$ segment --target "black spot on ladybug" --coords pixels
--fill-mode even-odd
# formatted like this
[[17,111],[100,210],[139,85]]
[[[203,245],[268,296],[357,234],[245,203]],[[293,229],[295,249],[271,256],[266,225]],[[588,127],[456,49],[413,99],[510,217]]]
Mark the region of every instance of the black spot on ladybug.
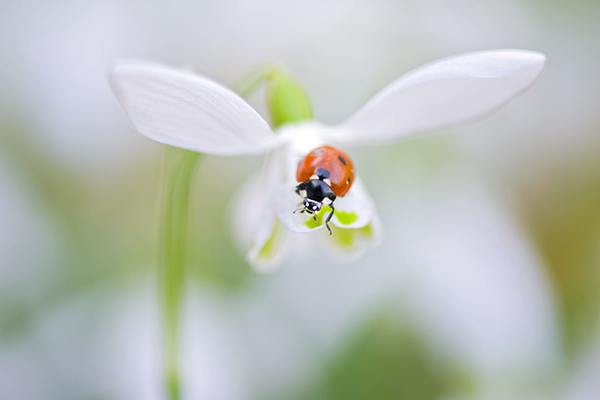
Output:
[[318,149],[314,151],[313,150],[312,155],[317,155],[322,153],[325,151],[322,149]]
[[339,161],[345,166],[347,164],[345,159],[341,156],[338,156]]
[[351,184],[351,178],[348,178],[347,181],[348,184]]
[[320,180],[329,179],[330,177],[330,172],[327,170],[323,168],[320,168],[316,170],[315,174],[318,176]]

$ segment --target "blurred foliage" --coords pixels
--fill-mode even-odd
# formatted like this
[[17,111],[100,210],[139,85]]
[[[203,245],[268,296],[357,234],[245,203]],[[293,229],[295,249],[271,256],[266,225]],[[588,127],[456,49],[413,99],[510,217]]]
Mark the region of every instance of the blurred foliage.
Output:
[[[71,167],[54,158],[29,136],[28,132],[17,125],[4,126],[0,142],[1,155],[33,202],[50,223],[61,249],[59,260],[47,260],[56,270],[59,282],[55,287],[51,287],[47,298],[38,299],[40,304],[15,304],[5,299],[0,325],[5,330],[16,329],[15,325],[24,326],[32,313],[43,304],[55,303],[74,292],[108,280],[115,280],[139,266],[148,264],[152,257],[152,247],[144,245],[154,232],[152,219],[145,218],[145,212],[155,206],[147,200],[149,190],[154,189],[151,182],[142,180],[135,170],[129,175],[116,176],[107,181],[89,179],[83,171]],[[34,252],[36,243],[31,243]],[[19,312],[13,313],[13,307]],[[13,320],[15,313],[19,317]]]
[[[210,161],[214,161],[214,157],[206,155],[200,163],[193,187],[190,215],[191,220],[188,253],[189,272],[191,277],[225,290],[237,290],[242,288],[255,274],[245,260],[244,255],[232,240],[231,230],[227,223],[229,210],[233,196],[237,187],[236,182],[230,182],[224,186],[217,167],[211,166]],[[247,177],[247,173],[242,173],[239,177],[241,181]],[[220,162],[230,162],[228,158]]]
[[105,179],[94,179],[81,170],[65,164],[54,158],[41,146],[33,141],[25,130],[15,128],[4,131],[0,145],[2,156],[8,163],[26,191],[52,223],[55,231],[63,240],[66,247],[62,268],[68,270],[66,286],[84,286],[103,277],[118,276],[125,271],[147,264],[153,259],[154,248],[147,243],[156,235],[156,218],[153,214],[156,208],[157,190],[156,173],[141,173],[143,169],[155,170],[159,166],[140,163],[139,168]]
[[[570,14],[575,13],[592,17],[594,17],[594,14],[590,14],[590,11],[598,9],[599,3],[597,0],[537,0],[538,5],[534,5],[536,8],[536,10],[567,10]],[[535,2],[528,2],[531,3],[537,3]]]
[[[114,285],[136,279],[141,275],[154,277],[159,273],[157,268],[160,189],[160,152],[156,152],[151,159],[140,159],[121,174],[99,177],[64,163],[33,140],[27,130],[17,124],[4,124],[0,138],[0,155],[34,204],[51,224],[52,231],[61,247],[59,260],[46,260],[55,268],[58,282],[44,297],[26,304],[12,301],[4,294],[0,312],[0,334],[12,336],[27,328],[28,322],[41,307],[59,302],[73,293],[104,284]],[[251,274],[242,254],[233,246],[228,228],[223,222],[234,186],[222,185],[218,179],[194,183],[195,194],[192,199],[192,222],[188,261],[191,266],[192,278],[200,279],[220,288],[238,288]]]
[[357,400],[367,399],[390,400],[418,400],[437,399],[444,395],[469,395],[476,390],[474,380],[461,370],[435,355],[433,350],[429,349],[417,331],[412,329],[406,322],[399,320],[398,316],[386,311],[375,315],[361,329],[357,329],[338,355],[326,363],[315,386],[308,389],[295,399],[300,400]]
[[578,163],[569,167],[554,165],[561,169],[554,174],[548,174],[539,180],[538,184],[523,190],[529,197],[527,205],[534,235],[545,258],[558,294],[564,320],[562,325],[566,355],[571,358],[575,357],[581,350],[591,345],[597,335],[600,312],[600,251],[600,158],[594,150],[592,154],[582,155]]

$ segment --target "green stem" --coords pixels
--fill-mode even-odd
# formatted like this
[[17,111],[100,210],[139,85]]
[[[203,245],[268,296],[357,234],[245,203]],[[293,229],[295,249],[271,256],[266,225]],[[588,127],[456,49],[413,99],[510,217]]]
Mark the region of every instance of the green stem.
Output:
[[200,155],[198,153],[167,146],[165,159],[163,211],[160,247],[161,251],[160,258],[163,311],[164,369],[166,389],[170,400],[180,400],[179,350],[180,318],[184,296],[187,228],[189,199],[193,173]]

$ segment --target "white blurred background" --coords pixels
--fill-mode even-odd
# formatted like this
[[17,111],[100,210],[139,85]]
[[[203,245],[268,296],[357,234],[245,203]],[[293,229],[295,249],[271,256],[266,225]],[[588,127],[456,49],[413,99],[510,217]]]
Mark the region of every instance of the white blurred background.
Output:
[[[309,93],[317,119],[330,123],[342,121],[394,78],[428,61],[464,52],[504,48],[536,50],[547,54],[547,68],[533,87],[494,116],[464,128],[390,146],[352,149],[351,155],[379,209],[385,227],[385,242],[350,265],[334,265],[314,254],[291,262],[269,275],[254,274],[235,245],[226,221],[230,199],[252,169],[260,168],[261,157],[224,158],[204,156],[196,179],[191,223],[193,230],[183,340],[184,399],[596,399],[600,397],[600,275],[600,46],[600,2],[592,0],[515,1],[436,0],[313,1],[63,1],[57,2],[2,0],[0,8],[0,399],[163,399],[156,257],[161,146],[133,132],[109,89],[107,75],[113,62],[120,58],[146,58],[187,66],[231,86],[255,67],[271,62],[283,63]],[[264,113],[263,97],[252,96],[251,104]]]

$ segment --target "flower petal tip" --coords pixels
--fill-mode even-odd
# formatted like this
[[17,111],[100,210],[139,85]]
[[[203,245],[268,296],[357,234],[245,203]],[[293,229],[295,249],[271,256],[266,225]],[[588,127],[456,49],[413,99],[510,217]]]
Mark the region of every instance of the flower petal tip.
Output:
[[184,69],[179,69],[156,63],[133,60],[122,60],[115,63],[110,74],[110,82],[116,97],[136,131],[152,139],[162,143],[204,153],[222,155],[254,154],[263,153],[278,145],[280,141],[263,118],[239,96],[229,89],[207,78]]
[[346,121],[332,129],[328,135],[329,139],[350,145],[388,143],[417,134],[468,123],[489,115],[531,86],[543,69],[546,59],[544,54],[532,51],[506,49],[469,53],[439,60],[425,65],[400,77],[383,89],[364,106]]
[[383,236],[383,230],[378,217],[375,215],[369,224],[361,228],[351,229],[347,229],[334,227],[332,236],[325,240],[320,241],[321,247],[330,255],[331,259],[342,264],[350,263],[361,257],[369,250],[377,246],[382,242]]

